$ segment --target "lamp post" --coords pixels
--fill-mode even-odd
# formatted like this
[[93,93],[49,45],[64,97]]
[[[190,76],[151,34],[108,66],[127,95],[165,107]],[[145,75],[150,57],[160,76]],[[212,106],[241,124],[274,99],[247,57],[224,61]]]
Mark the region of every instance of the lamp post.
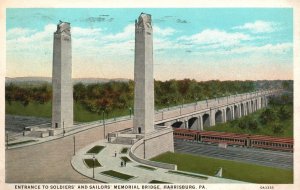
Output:
[[63,138],[65,134],[64,124],[64,120],[63,122]]
[[75,136],[73,136],[73,140],[74,148],[74,156],[75,154]]
[[218,101],[218,105],[219,103],[219,97],[218,99],[216,94],[214,97],[215,97],[215,101]]
[[94,174],[95,162],[95,155],[93,155],[93,178],[95,178]]
[[228,103],[228,93],[227,95],[227,105]]
[[133,108],[129,107],[130,117],[131,119],[132,113],[132,109]]
[[224,102],[225,95],[223,92],[222,97],[223,97],[222,99]]
[[103,109],[102,114],[103,125],[104,133],[104,140],[105,138],[105,111]]
[[6,134],[6,147],[8,150],[8,142],[9,144],[8,140],[9,142],[8,135],[8,131]]
[[237,92],[235,92],[234,101],[235,102],[237,96]]

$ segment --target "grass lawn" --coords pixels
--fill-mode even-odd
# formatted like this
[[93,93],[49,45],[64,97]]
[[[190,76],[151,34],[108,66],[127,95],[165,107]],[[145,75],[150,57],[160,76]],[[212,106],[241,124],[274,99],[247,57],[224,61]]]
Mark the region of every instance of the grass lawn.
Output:
[[192,177],[197,178],[203,179],[207,180],[208,178],[209,177],[193,174],[179,171],[175,171],[171,170],[167,172],[170,173],[181,175]]
[[29,116],[43,117],[50,118],[52,114],[51,112],[52,108],[51,102],[48,102],[44,104],[40,104],[36,102],[31,102],[26,106],[24,106],[19,102],[12,101],[11,104],[8,104],[7,100],[6,102],[5,109],[5,113],[8,114],[14,115]]
[[17,145],[24,144],[32,142],[36,142],[36,140],[25,140],[27,141],[22,141],[14,143],[8,143],[8,146],[12,146]]
[[122,148],[121,152],[122,154],[126,154],[128,152],[129,148],[127,147],[123,147],[125,148]]
[[171,183],[167,182],[156,180],[152,180],[148,183],[161,184],[169,184]]
[[[209,131],[229,132],[236,133],[237,133],[258,134],[263,135],[281,137],[293,137],[293,118],[285,120],[279,122],[284,126],[283,130],[284,130],[282,134],[274,134],[272,130],[272,126],[270,124],[264,125],[259,122],[258,129],[256,130],[242,129],[237,126],[238,124],[238,119],[231,121],[225,122],[227,123],[216,124],[215,126],[209,127],[205,127],[204,130]],[[262,109],[248,115],[250,116],[256,120],[259,121],[259,117],[261,113],[262,113],[264,109]],[[293,109],[291,105],[288,105],[288,107],[292,112],[292,108]]]
[[95,146],[86,152],[89,154],[98,154],[101,150],[105,148],[105,146],[95,145],[97,146]]
[[197,173],[214,176],[216,171],[221,167],[223,168],[223,177],[225,178],[255,183],[285,184],[293,183],[293,170],[288,170],[269,167],[239,162],[211,158],[178,153],[172,153],[168,152],[151,159],[151,160],[161,162],[167,163],[176,164],[179,170]]
[[[20,102],[14,101],[12,101],[10,105],[6,100],[5,113],[7,114],[24,116],[28,116],[43,117],[50,118],[52,115],[52,102],[50,101],[44,104],[42,104],[35,102],[30,102],[27,106],[23,106]],[[74,120],[78,122],[87,122],[91,121],[102,120],[102,114],[100,115],[96,113],[93,113],[88,111],[79,103],[74,102]],[[114,110],[111,112],[107,114],[105,114],[105,119],[109,119],[111,118],[129,115],[129,110],[125,109],[123,110]]]
[[131,162],[131,161],[128,157],[124,156],[119,158],[121,158],[121,160],[122,160],[127,163],[127,162]]
[[100,173],[107,175],[121,179],[125,180],[129,180],[135,176],[128,175],[123,173],[117,172],[113,170],[106,170],[108,171],[104,171]]
[[90,159],[84,159],[84,162],[88,168],[93,168],[94,165],[95,169],[97,167],[101,167],[102,166],[97,159],[95,159],[95,163],[92,162],[94,162],[92,158]]
[[153,171],[157,169],[152,167],[142,165],[138,165],[135,167],[138,167],[144,169],[150,170]]
[[[100,114],[90,112],[83,107],[80,103],[74,103],[74,120],[80,122],[87,122],[91,121],[102,120],[103,118],[102,114],[98,115]],[[126,109],[122,110],[118,109],[119,110],[114,110],[108,113],[105,113],[105,119],[109,119],[113,118],[118,117],[129,115],[129,111]]]

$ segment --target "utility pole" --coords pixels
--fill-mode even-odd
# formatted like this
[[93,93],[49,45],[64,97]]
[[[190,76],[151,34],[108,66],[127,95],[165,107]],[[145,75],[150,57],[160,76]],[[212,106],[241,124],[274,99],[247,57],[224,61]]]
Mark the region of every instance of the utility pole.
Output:
[[75,136],[73,136],[73,140],[74,150],[74,157],[75,155]]
[[8,137],[8,133],[6,133],[6,147],[8,150],[8,141],[9,141]]
[[104,140],[106,138],[105,133],[105,120],[104,116],[105,118],[105,113],[103,109],[102,116],[103,121],[104,135]]

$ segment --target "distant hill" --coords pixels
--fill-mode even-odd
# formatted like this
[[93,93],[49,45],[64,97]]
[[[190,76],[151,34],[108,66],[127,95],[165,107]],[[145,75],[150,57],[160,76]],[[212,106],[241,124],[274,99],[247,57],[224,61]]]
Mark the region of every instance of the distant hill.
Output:
[[[24,84],[31,84],[48,83],[52,83],[52,78],[50,77],[20,77],[12,78],[6,77],[5,79],[5,83],[7,84],[11,83]],[[125,82],[129,81],[129,79],[121,78],[110,79],[104,78],[77,78],[73,79],[73,81],[74,84],[81,82],[85,84],[98,83],[105,83],[111,81],[118,81]]]
[[265,80],[257,80],[259,81],[255,81],[256,87],[256,89],[260,89],[273,88],[282,88],[282,83],[285,81],[286,81],[292,84],[293,82],[293,80],[270,80],[271,81]]
[[[37,85],[43,83],[52,83],[52,78],[50,77],[20,77],[12,78],[6,77],[5,83],[7,84],[12,83],[18,84],[33,85]],[[129,82],[129,79],[121,78],[110,79],[104,78],[76,78],[72,80],[74,85],[75,84],[81,82],[84,84],[101,83],[105,83],[111,81]],[[253,81],[255,85],[256,89],[275,88],[281,88],[282,86],[282,82],[285,81],[294,82],[291,80],[269,80],[271,81],[265,80],[256,80],[258,81]]]

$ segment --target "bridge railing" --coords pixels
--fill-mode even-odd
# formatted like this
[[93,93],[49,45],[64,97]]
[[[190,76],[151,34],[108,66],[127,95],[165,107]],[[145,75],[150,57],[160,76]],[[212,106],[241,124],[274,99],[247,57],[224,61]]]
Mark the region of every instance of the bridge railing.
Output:
[[274,90],[258,91],[247,93],[232,95],[211,99],[204,100],[186,104],[184,104],[177,106],[166,108],[160,110],[156,110],[155,120],[158,121],[168,119],[174,117],[174,115],[182,115],[189,114],[195,112],[200,111],[214,107],[218,107],[223,106],[227,104],[232,104],[251,99],[272,94],[277,92],[281,90],[280,89],[278,90]]
[[160,162],[157,162],[149,160],[144,159],[139,157],[136,152],[142,152],[142,150],[139,151],[138,149],[143,149],[143,147],[144,139],[141,139],[138,141],[130,148],[129,153],[130,158],[139,163],[156,167],[171,170],[177,170],[177,165],[173,164],[164,163]]

